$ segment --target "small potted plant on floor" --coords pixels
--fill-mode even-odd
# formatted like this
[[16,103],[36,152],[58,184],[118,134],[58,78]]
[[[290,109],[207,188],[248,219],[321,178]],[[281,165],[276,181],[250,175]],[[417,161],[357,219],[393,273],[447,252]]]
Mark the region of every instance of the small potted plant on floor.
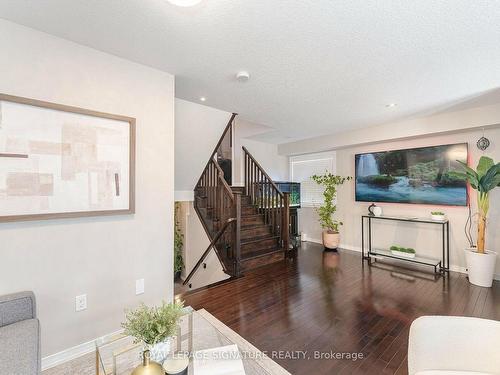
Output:
[[453,172],[454,176],[468,181],[471,187],[477,191],[478,217],[478,229],[477,248],[466,249],[465,252],[469,281],[473,284],[485,287],[492,287],[496,258],[496,254],[493,249],[485,250],[485,237],[488,211],[490,202],[489,195],[492,190],[500,185],[500,163],[496,163],[490,158],[482,155],[475,171],[463,162],[458,161],[463,167],[466,173]]
[[323,175],[313,175],[311,178],[318,184],[323,186],[324,190],[323,194],[324,198],[324,202],[317,210],[319,216],[319,220],[323,229],[322,238],[323,244],[326,249],[336,249],[339,245],[340,241],[339,226],[343,225],[342,221],[335,220],[333,217],[336,211],[337,207],[335,203],[337,192],[337,187],[352,179],[350,176],[345,177],[331,174],[332,173],[326,173]]
[[446,214],[440,211],[432,211],[431,214],[431,219],[435,221],[444,221],[446,218]]
[[134,342],[143,344],[145,350],[149,350],[151,359],[153,361],[161,364],[166,358],[170,350],[171,338],[176,332],[177,325],[182,313],[183,303],[168,303],[163,302],[161,306],[153,307],[149,307],[144,304],[139,305],[138,309],[126,311],[126,322],[122,323],[125,333],[130,336],[134,337]]

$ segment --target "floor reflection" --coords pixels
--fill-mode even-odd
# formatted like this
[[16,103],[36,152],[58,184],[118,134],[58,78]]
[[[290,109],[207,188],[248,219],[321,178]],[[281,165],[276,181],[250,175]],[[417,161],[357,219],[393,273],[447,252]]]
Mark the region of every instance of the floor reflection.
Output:
[[[320,286],[323,294],[323,300],[326,311],[326,316],[330,316],[334,317],[338,314],[337,305],[335,302],[335,298],[336,282],[342,273],[341,264],[341,257],[338,252],[328,251],[324,251],[322,255],[322,266],[319,275]],[[334,323],[332,318],[330,321],[330,326]]]

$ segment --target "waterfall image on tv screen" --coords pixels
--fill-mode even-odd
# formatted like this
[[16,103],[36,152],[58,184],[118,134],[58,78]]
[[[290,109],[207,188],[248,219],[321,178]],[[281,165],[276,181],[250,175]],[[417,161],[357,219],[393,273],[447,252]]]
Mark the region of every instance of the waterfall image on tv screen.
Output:
[[467,202],[467,187],[465,181],[456,178],[449,172],[454,171],[463,171],[457,160],[467,163],[467,143],[457,144],[360,154],[355,155],[355,191],[356,201],[451,205],[465,206]]

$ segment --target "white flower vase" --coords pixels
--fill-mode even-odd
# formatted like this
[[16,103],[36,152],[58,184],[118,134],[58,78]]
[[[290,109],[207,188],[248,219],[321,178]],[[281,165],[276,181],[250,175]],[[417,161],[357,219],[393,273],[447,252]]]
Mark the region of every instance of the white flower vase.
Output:
[[161,342],[153,345],[147,344],[145,349],[149,350],[150,352],[150,358],[151,360],[160,364],[164,364],[163,363],[167,357],[170,351],[171,345],[171,339],[170,337]]

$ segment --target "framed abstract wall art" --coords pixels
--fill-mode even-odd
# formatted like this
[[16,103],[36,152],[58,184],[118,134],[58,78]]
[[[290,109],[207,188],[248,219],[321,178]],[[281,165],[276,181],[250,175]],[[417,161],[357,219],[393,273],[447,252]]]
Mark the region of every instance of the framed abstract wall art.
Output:
[[135,212],[135,119],[128,117],[104,113],[52,103],[8,95],[0,94],[0,222],[49,219],[122,214],[131,214]]

